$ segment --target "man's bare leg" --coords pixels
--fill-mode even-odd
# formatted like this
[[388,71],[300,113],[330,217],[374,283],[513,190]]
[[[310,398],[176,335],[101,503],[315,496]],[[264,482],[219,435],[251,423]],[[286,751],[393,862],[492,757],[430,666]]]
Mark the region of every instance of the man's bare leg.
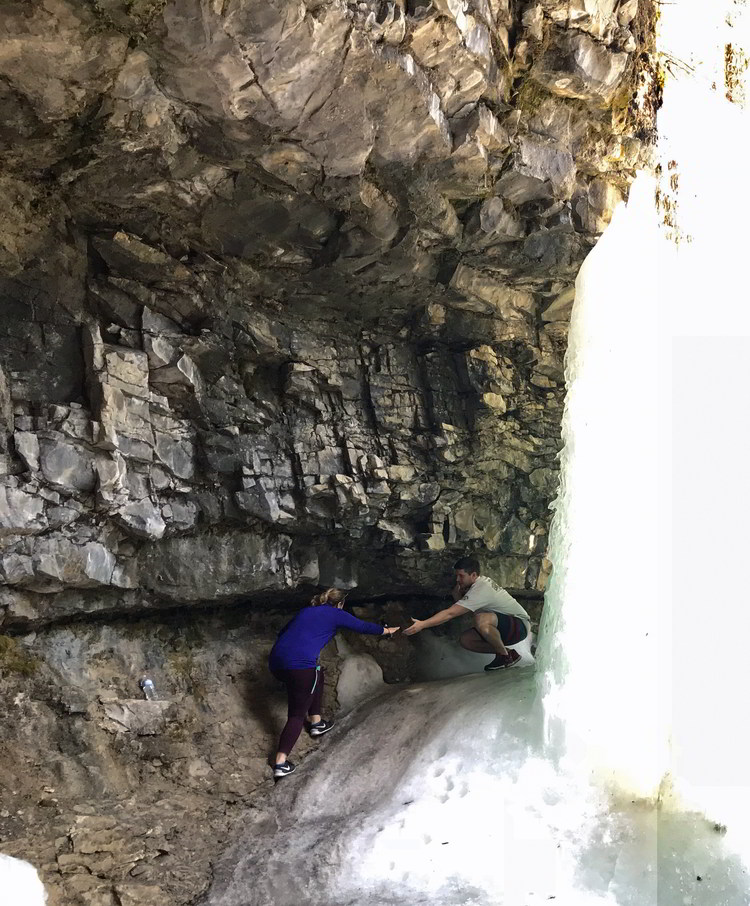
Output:
[[507,655],[508,651],[504,644],[501,636],[497,627],[497,618],[495,613],[479,613],[475,615],[475,628],[496,653],[500,655]]
[[463,632],[459,639],[459,644],[466,650],[475,653],[484,654],[495,653],[493,648],[490,645],[479,633],[474,627]]

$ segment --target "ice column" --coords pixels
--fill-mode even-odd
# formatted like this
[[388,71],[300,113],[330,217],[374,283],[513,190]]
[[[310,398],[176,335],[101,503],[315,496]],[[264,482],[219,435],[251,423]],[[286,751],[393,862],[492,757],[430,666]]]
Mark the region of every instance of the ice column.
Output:
[[750,608],[744,588],[750,502],[748,423],[750,332],[748,219],[748,70],[743,67],[750,44],[750,7],[725,0],[712,4],[686,2],[661,6],[660,47],[670,69],[659,119],[658,177],[639,175],[629,198],[581,269],[571,324],[567,369],[568,395],[563,424],[562,482],[550,543],[554,568],[540,650],[541,683],[549,748],[570,766],[585,768],[626,796],[657,797],[679,809],[696,808],[725,826],[739,853],[750,839],[750,749],[745,726],[750,689]]

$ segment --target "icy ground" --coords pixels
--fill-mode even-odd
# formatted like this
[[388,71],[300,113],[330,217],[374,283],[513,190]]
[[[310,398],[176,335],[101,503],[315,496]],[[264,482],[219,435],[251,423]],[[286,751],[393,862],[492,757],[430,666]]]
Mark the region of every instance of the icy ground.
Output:
[[542,749],[533,668],[519,668],[499,674],[483,674],[405,687],[362,705],[343,720],[315,754],[276,787],[265,806],[248,814],[245,831],[216,869],[213,887],[200,906],[537,906],[741,906],[750,902],[750,885],[746,868],[726,847],[725,836],[701,815],[671,815],[646,803],[615,802],[569,770],[564,772]]

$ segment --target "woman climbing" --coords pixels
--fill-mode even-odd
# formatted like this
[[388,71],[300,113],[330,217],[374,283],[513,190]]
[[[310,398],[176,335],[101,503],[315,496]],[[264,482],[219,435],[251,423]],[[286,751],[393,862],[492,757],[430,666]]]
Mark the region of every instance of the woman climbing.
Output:
[[288,718],[280,738],[274,766],[274,778],[279,779],[293,772],[296,766],[287,759],[300,734],[307,716],[310,737],[321,737],[333,727],[335,722],[323,720],[320,715],[324,681],[323,670],[317,663],[320,651],[333,637],[339,628],[348,628],[360,633],[378,635],[390,635],[398,631],[398,627],[385,628],[377,624],[360,620],[343,610],[346,593],[335,587],[312,598],[310,606],[303,608],[280,633],[269,656],[269,667],[272,674],[286,685],[288,697]]

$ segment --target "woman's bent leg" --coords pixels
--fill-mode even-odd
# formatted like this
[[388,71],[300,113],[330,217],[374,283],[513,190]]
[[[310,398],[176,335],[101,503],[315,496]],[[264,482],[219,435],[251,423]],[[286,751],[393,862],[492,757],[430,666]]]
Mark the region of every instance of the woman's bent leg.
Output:
[[276,762],[278,764],[286,760],[300,735],[313,695],[313,685],[316,680],[316,671],[314,667],[305,669],[285,670],[277,675],[286,683],[288,698],[288,719],[280,737]]
[[321,719],[321,711],[323,695],[324,681],[324,671],[321,666],[318,670],[318,677],[309,707],[308,712],[308,716],[311,723],[318,723]]

